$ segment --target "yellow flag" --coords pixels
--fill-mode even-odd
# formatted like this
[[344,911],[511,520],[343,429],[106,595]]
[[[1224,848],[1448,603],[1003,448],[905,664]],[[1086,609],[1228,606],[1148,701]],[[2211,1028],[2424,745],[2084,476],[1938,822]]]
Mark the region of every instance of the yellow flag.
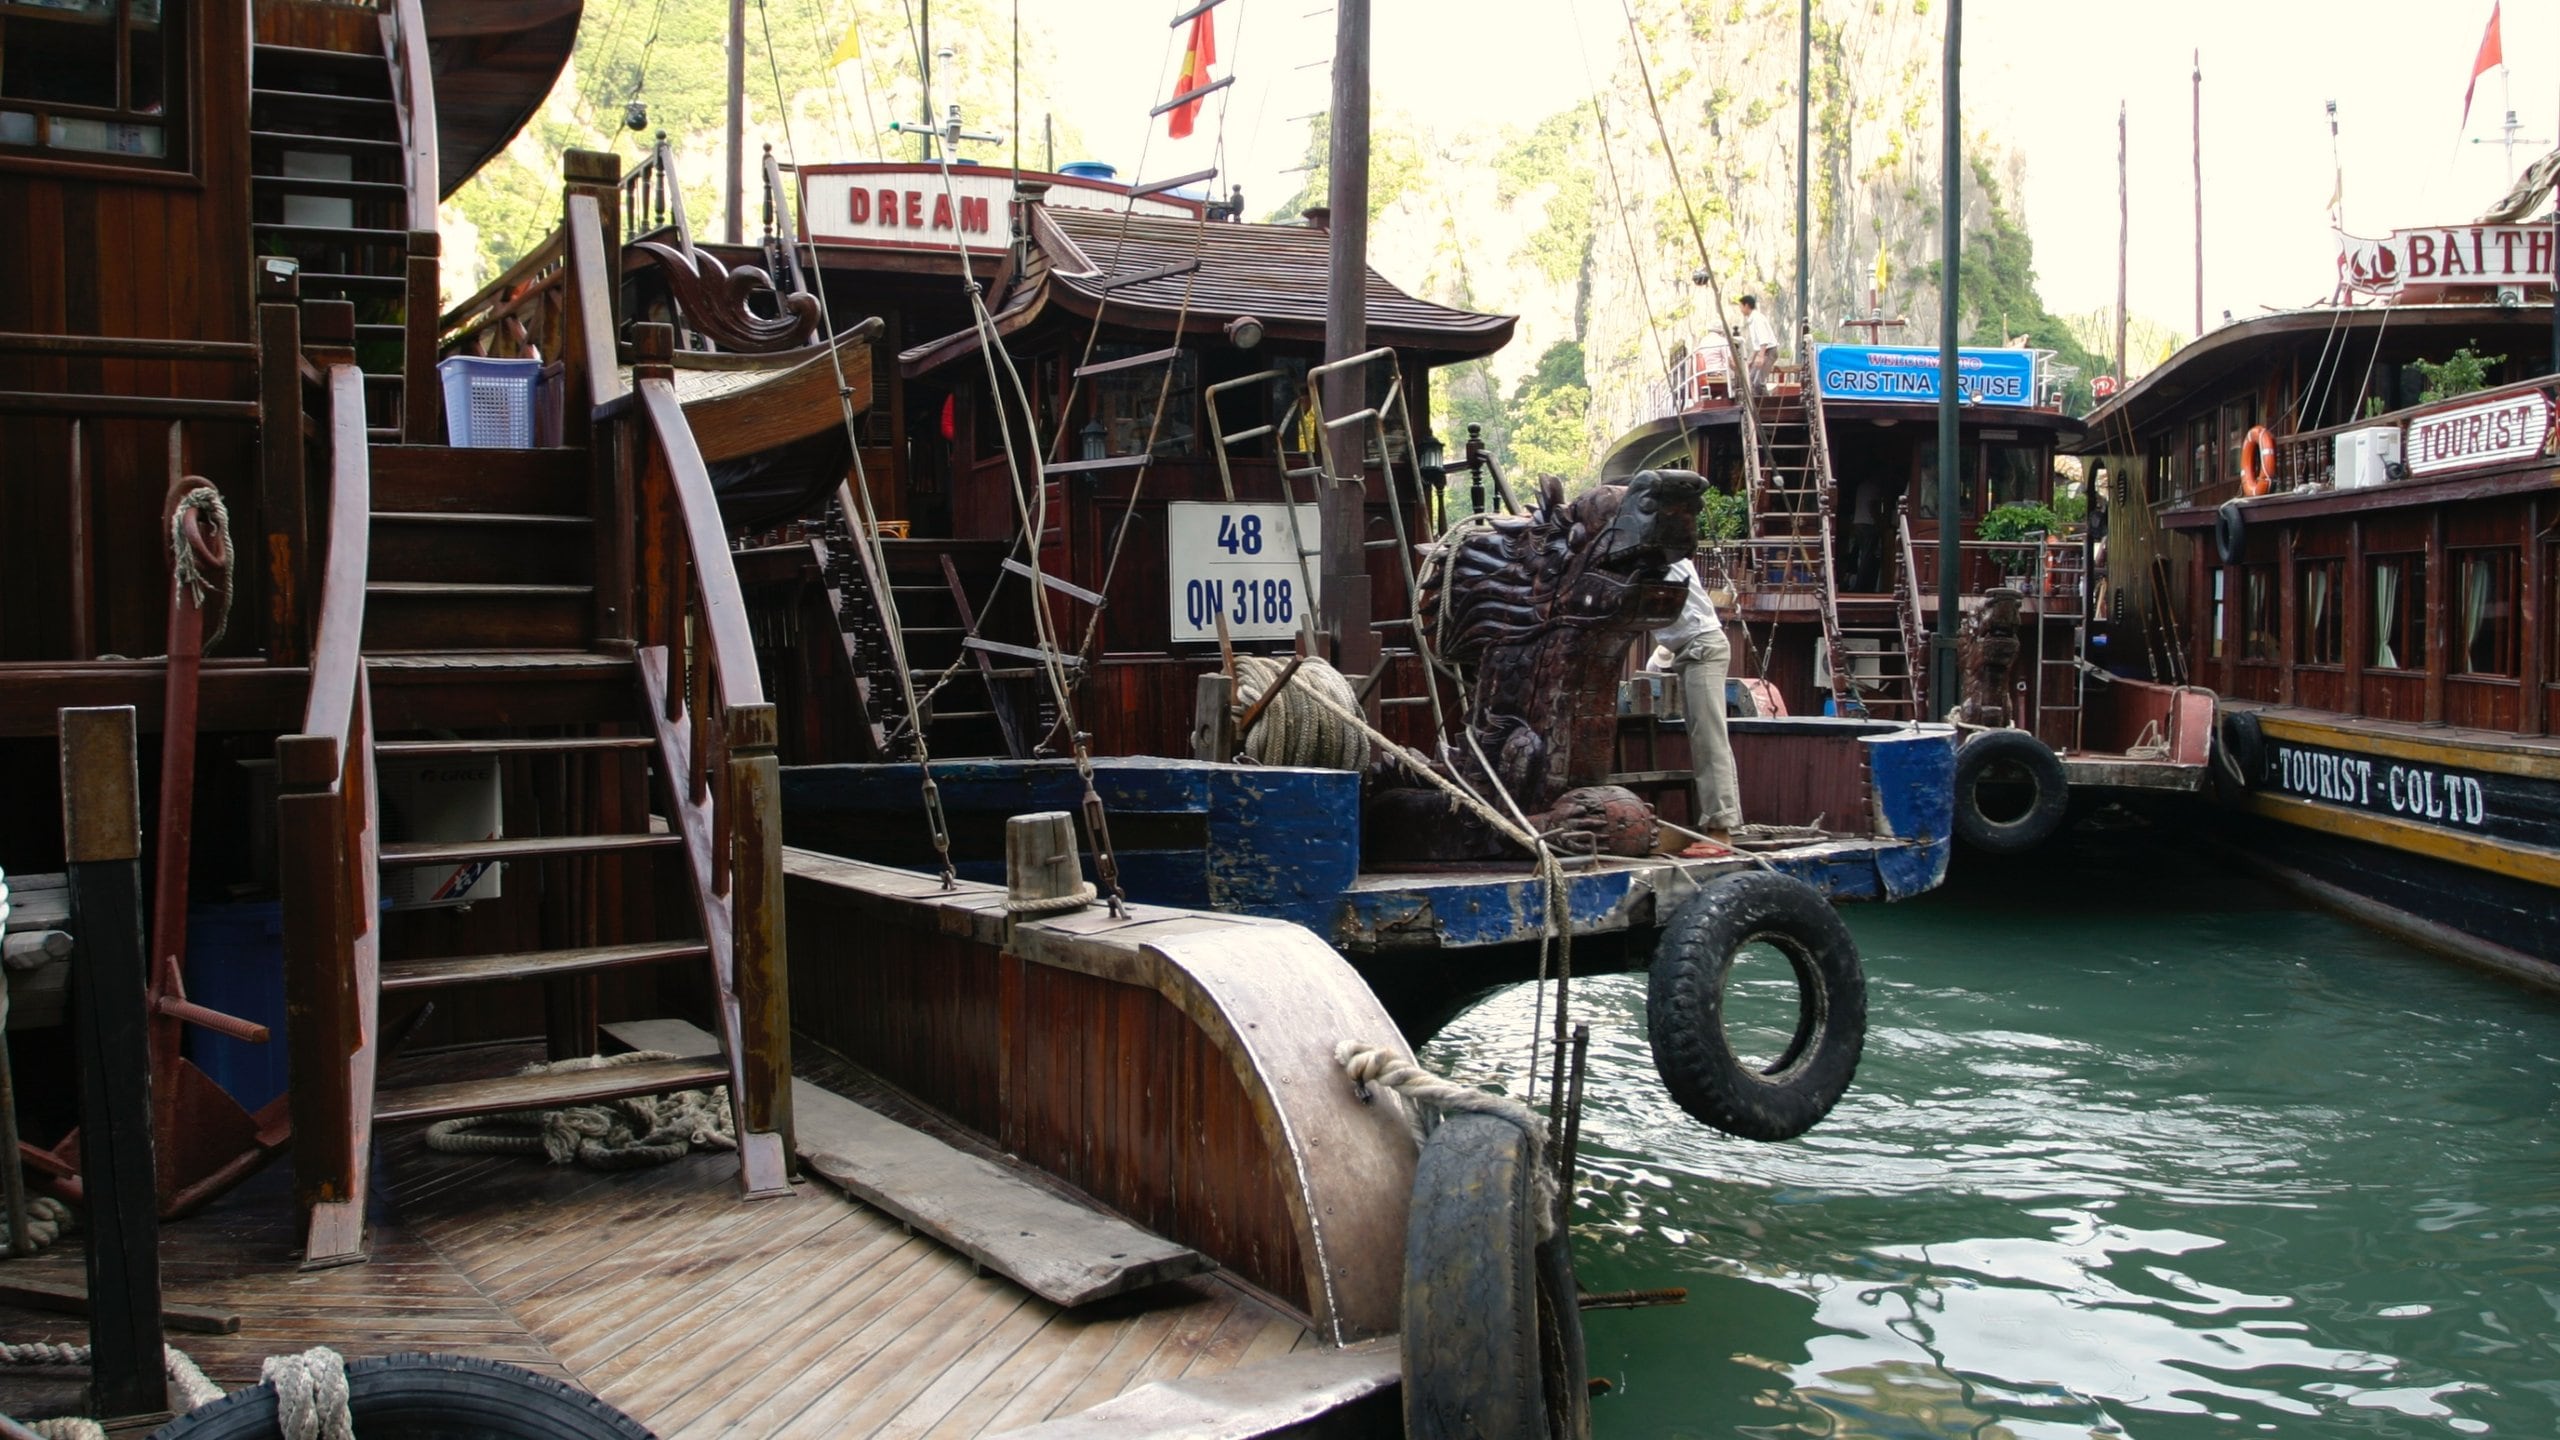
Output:
[[827,62],[827,68],[832,69],[859,58],[862,52],[857,26],[849,25],[845,36]]
[[1879,296],[1888,288],[1890,273],[1888,253],[1884,245],[1880,242],[1873,273],[1873,285]]

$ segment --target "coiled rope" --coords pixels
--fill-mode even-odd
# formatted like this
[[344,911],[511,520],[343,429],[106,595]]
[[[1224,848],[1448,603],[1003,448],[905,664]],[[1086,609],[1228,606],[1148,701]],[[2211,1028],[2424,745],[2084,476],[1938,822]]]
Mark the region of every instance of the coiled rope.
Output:
[[1538,1113],[1520,1100],[1448,1080],[1427,1070],[1396,1048],[1373,1043],[1346,1040],[1336,1045],[1335,1058],[1366,1098],[1366,1086],[1383,1086],[1404,1101],[1403,1114],[1418,1146],[1443,1117],[1457,1112],[1492,1116],[1518,1127],[1526,1142],[1542,1241],[1554,1236],[1557,1212],[1557,1182],[1553,1169],[1543,1161],[1548,1126]]
[[[70,1210],[59,1200],[46,1196],[38,1196],[28,1200],[26,1205],[27,1237],[33,1249],[40,1250],[56,1242],[69,1227],[72,1218]],[[12,1241],[6,1215],[0,1215],[0,1253],[9,1249]]]
[[1367,768],[1372,750],[1364,729],[1341,718],[1344,713],[1356,713],[1358,698],[1348,679],[1331,665],[1311,656],[1301,661],[1286,685],[1271,693],[1288,665],[1270,656],[1240,655],[1235,658],[1235,702],[1248,708],[1271,695],[1249,731],[1238,739],[1239,751],[1261,765],[1312,767],[1360,772]]
[[[200,643],[208,652],[224,637],[231,614],[233,591],[227,572],[233,556],[229,515],[218,490],[208,483],[201,483],[183,493],[171,510],[170,537],[175,582],[185,587],[191,602],[202,609],[209,591],[218,591],[222,600],[213,624]],[[214,538],[211,561],[200,557],[184,526],[190,511],[203,511]]]
[[353,1440],[350,1388],[341,1355],[327,1346],[317,1346],[299,1354],[270,1356],[262,1363],[261,1382],[274,1385],[277,1394],[279,1427],[285,1440]]
[[[164,1365],[174,1409],[184,1414],[222,1399],[225,1393],[182,1351],[173,1346],[164,1346]],[[0,1343],[0,1366],[81,1368],[91,1365],[91,1346],[36,1342],[20,1344]],[[105,1440],[106,1431],[98,1421],[77,1416],[27,1422],[27,1428],[49,1440]],[[340,1406],[340,1429],[332,1433],[330,1440],[353,1440],[344,1417],[343,1382]],[[304,1440],[288,1428],[288,1440]]]
[[1096,901],[1099,892],[1091,882],[1082,882],[1069,894],[1039,898],[1007,899],[1004,903],[1005,913],[1017,919],[1027,919],[1082,910]]
[[[602,1104],[465,1116],[434,1123],[425,1134],[428,1148],[447,1154],[541,1154],[553,1165],[579,1164],[603,1171],[643,1168],[673,1162],[696,1148],[736,1149],[734,1122],[725,1085],[710,1089],[627,1097]],[[667,1051],[635,1051],[617,1055],[580,1057],[528,1066],[520,1074],[568,1073],[680,1058]]]

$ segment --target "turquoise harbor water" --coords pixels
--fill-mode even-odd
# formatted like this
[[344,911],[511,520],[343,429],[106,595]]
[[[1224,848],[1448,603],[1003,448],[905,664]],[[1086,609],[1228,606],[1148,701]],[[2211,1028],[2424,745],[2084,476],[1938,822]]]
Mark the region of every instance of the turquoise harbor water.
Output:
[[[1849,910],[1869,971],[1873,1025],[1856,1087],[1821,1128],[1789,1145],[1761,1146],[1705,1131],[1663,1097],[1643,1039],[1641,976],[1578,984],[1575,1010],[1594,1025],[1576,1250],[1586,1289],[1688,1286],[1686,1306],[1588,1315],[1592,1371],[1616,1387],[1594,1405],[1599,1437],[2555,1436],[2560,1421],[2560,1003],[2474,974],[2155,850],[2110,849],[2025,875],[1973,879],[1920,903]],[[1479,1078],[1516,1076],[1532,1001],[1524,988],[1480,1005],[1425,1048],[1435,1067]]]

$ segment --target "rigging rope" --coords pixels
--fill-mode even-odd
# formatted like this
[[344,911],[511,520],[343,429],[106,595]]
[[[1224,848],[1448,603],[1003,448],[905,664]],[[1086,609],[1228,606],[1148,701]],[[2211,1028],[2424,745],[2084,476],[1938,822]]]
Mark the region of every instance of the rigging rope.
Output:
[[1458,1112],[1492,1116],[1517,1127],[1526,1141],[1541,1240],[1554,1237],[1558,1215],[1556,1171],[1543,1158],[1552,1120],[1543,1120],[1529,1105],[1508,1096],[1453,1082],[1425,1069],[1397,1048],[1376,1043],[1347,1040],[1337,1043],[1334,1057],[1366,1099],[1369,1085],[1382,1086],[1398,1097],[1402,1114],[1418,1147],[1442,1118]]

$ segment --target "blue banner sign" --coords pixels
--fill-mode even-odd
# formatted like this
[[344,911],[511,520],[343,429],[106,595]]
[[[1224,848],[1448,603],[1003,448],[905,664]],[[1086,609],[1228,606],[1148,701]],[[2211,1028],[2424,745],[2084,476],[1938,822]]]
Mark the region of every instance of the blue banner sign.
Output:
[[[1870,346],[1830,344],[1815,346],[1819,391],[1825,399],[1935,403],[1939,398],[1940,354],[1935,348],[1912,346]],[[2017,349],[1965,348],[1958,351],[1959,396],[1964,403],[2030,409],[2036,404],[2036,357],[2032,351]]]

